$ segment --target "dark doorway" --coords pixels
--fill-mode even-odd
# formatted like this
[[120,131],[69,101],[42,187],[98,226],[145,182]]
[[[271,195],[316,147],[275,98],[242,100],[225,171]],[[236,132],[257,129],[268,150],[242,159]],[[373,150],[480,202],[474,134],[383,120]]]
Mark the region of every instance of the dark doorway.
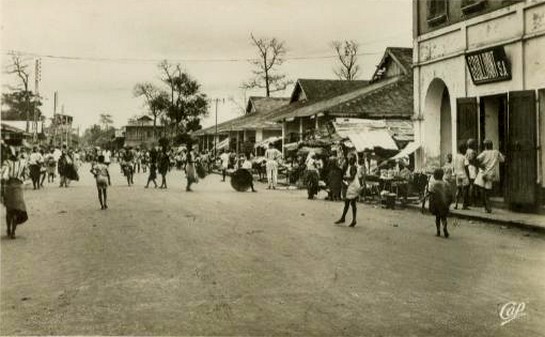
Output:
[[[502,94],[501,95],[487,96],[480,99],[479,133],[479,144],[481,145],[486,138],[493,142],[494,148],[498,149],[502,154],[507,155],[507,149],[507,94]],[[492,193],[494,197],[503,197],[507,178],[506,175],[505,164],[500,164],[500,184],[496,184]]]

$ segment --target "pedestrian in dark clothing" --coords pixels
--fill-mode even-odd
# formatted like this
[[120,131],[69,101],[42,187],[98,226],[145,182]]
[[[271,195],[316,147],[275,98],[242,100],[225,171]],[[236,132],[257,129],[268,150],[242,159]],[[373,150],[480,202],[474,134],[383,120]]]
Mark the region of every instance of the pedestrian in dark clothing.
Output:
[[154,183],[155,188],[159,187],[158,186],[156,182],[157,174],[157,156],[158,158],[157,152],[153,147],[149,154],[148,162],[147,163],[149,166],[149,171],[147,183],[145,187],[146,188],[150,187],[149,186],[150,182]]
[[429,189],[427,194],[424,198],[422,204],[422,212],[424,212],[425,205],[425,201],[429,196],[429,211],[435,216],[436,230],[437,228],[436,236],[440,236],[440,225],[443,224],[443,233],[446,239],[450,236],[447,227],[447,218],[449,214],[449,209],[453,199],[451,184],[443,180],[444,173],[442,169],[436,169],[433,174],[433,178],[429,184]]
[[330,194],[329,199],[335,201],[341,200],[341,196],[343,175],[342,164],[341,159],[336,156],[332,156],[329,160],[328,182]]
[[169,170],[170,166],[170,160],[169,155],[166,148],[163,148],[158,157],[158,170],[162,177],[162,180],[160,188],[167,188],[167,185],[166,176]]

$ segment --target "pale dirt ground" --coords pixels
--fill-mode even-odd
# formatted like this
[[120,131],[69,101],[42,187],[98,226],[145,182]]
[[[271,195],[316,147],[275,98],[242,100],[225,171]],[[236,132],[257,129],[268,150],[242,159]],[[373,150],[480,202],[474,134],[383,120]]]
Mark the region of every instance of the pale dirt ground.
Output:
[[[259,183],[259,193],[238,193],[214,174],[195,186],[195,192],[186,194],[183,177],[179,172],[169,175],[169,190],[143,189],[144,175],[136,176],[137,185],[128,188],[115,165],[112,169],[114,186],[109,189],[110,210],[99,210],[94,184],[87,168],[82,169],[83,180],[64,190],[52,185],[41,191],[27,191],[26,197],[31,219],[18,229],[16,241],[7,239],[2,225],[1,253],[0,322],[2,335],[188,335],[415,336],[537,336],[545,334],[545,241],[543,235],[494,225],[451,219],[451,239],[436,238],[433,217],[408,210],[389,211],[359,203],[358,226],[354,229],[332,225],[341,210],[341,204],[319,200],[307,201],[304,191],[267,190]],[[499,306],[509,301],[526,302],[526,315],[503,326],[498,316]]]

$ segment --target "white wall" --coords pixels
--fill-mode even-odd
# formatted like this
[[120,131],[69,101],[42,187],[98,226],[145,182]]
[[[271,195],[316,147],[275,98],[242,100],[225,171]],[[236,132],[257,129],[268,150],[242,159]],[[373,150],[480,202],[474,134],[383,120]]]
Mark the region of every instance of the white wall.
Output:
[[[415,140],[421,144],[424,149],[417,154],[417,167],[421,168],[437,164],[442,151],[440,146],[441,132],[440,106],[426,101],[434,80],[440,79],[444,82],[450,93],[452,134],[452,153],[456,153],[456,99],[463,97],[477,97],[503,93],[511,91],[545,88],[545,0],[528,0],[523,2],[452,25],[418,37],[414,41],[414,76]],[[479,85],[474,85],[466,65],[465,53],[479,49],[500,45],[504,46],[507,58],[511,61],[512,80]],[[492,137],[497,137],[490,127],[485,132]],[[488,124],[496,122],[488,115]],[[545,110],[540,115],[545,116]]]

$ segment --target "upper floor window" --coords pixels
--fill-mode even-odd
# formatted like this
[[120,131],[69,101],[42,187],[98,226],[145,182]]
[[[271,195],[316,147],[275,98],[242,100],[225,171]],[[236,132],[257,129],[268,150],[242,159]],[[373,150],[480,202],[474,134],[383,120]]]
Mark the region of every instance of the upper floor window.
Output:
[[470,14],[481,10],[484,8],[486,0],[462,0],[462,8],[461,8],[464,14]]
[[428,11],[427,20],[430,25],[434,25],[442,23],[447,20],[447,0],[428,0]]

